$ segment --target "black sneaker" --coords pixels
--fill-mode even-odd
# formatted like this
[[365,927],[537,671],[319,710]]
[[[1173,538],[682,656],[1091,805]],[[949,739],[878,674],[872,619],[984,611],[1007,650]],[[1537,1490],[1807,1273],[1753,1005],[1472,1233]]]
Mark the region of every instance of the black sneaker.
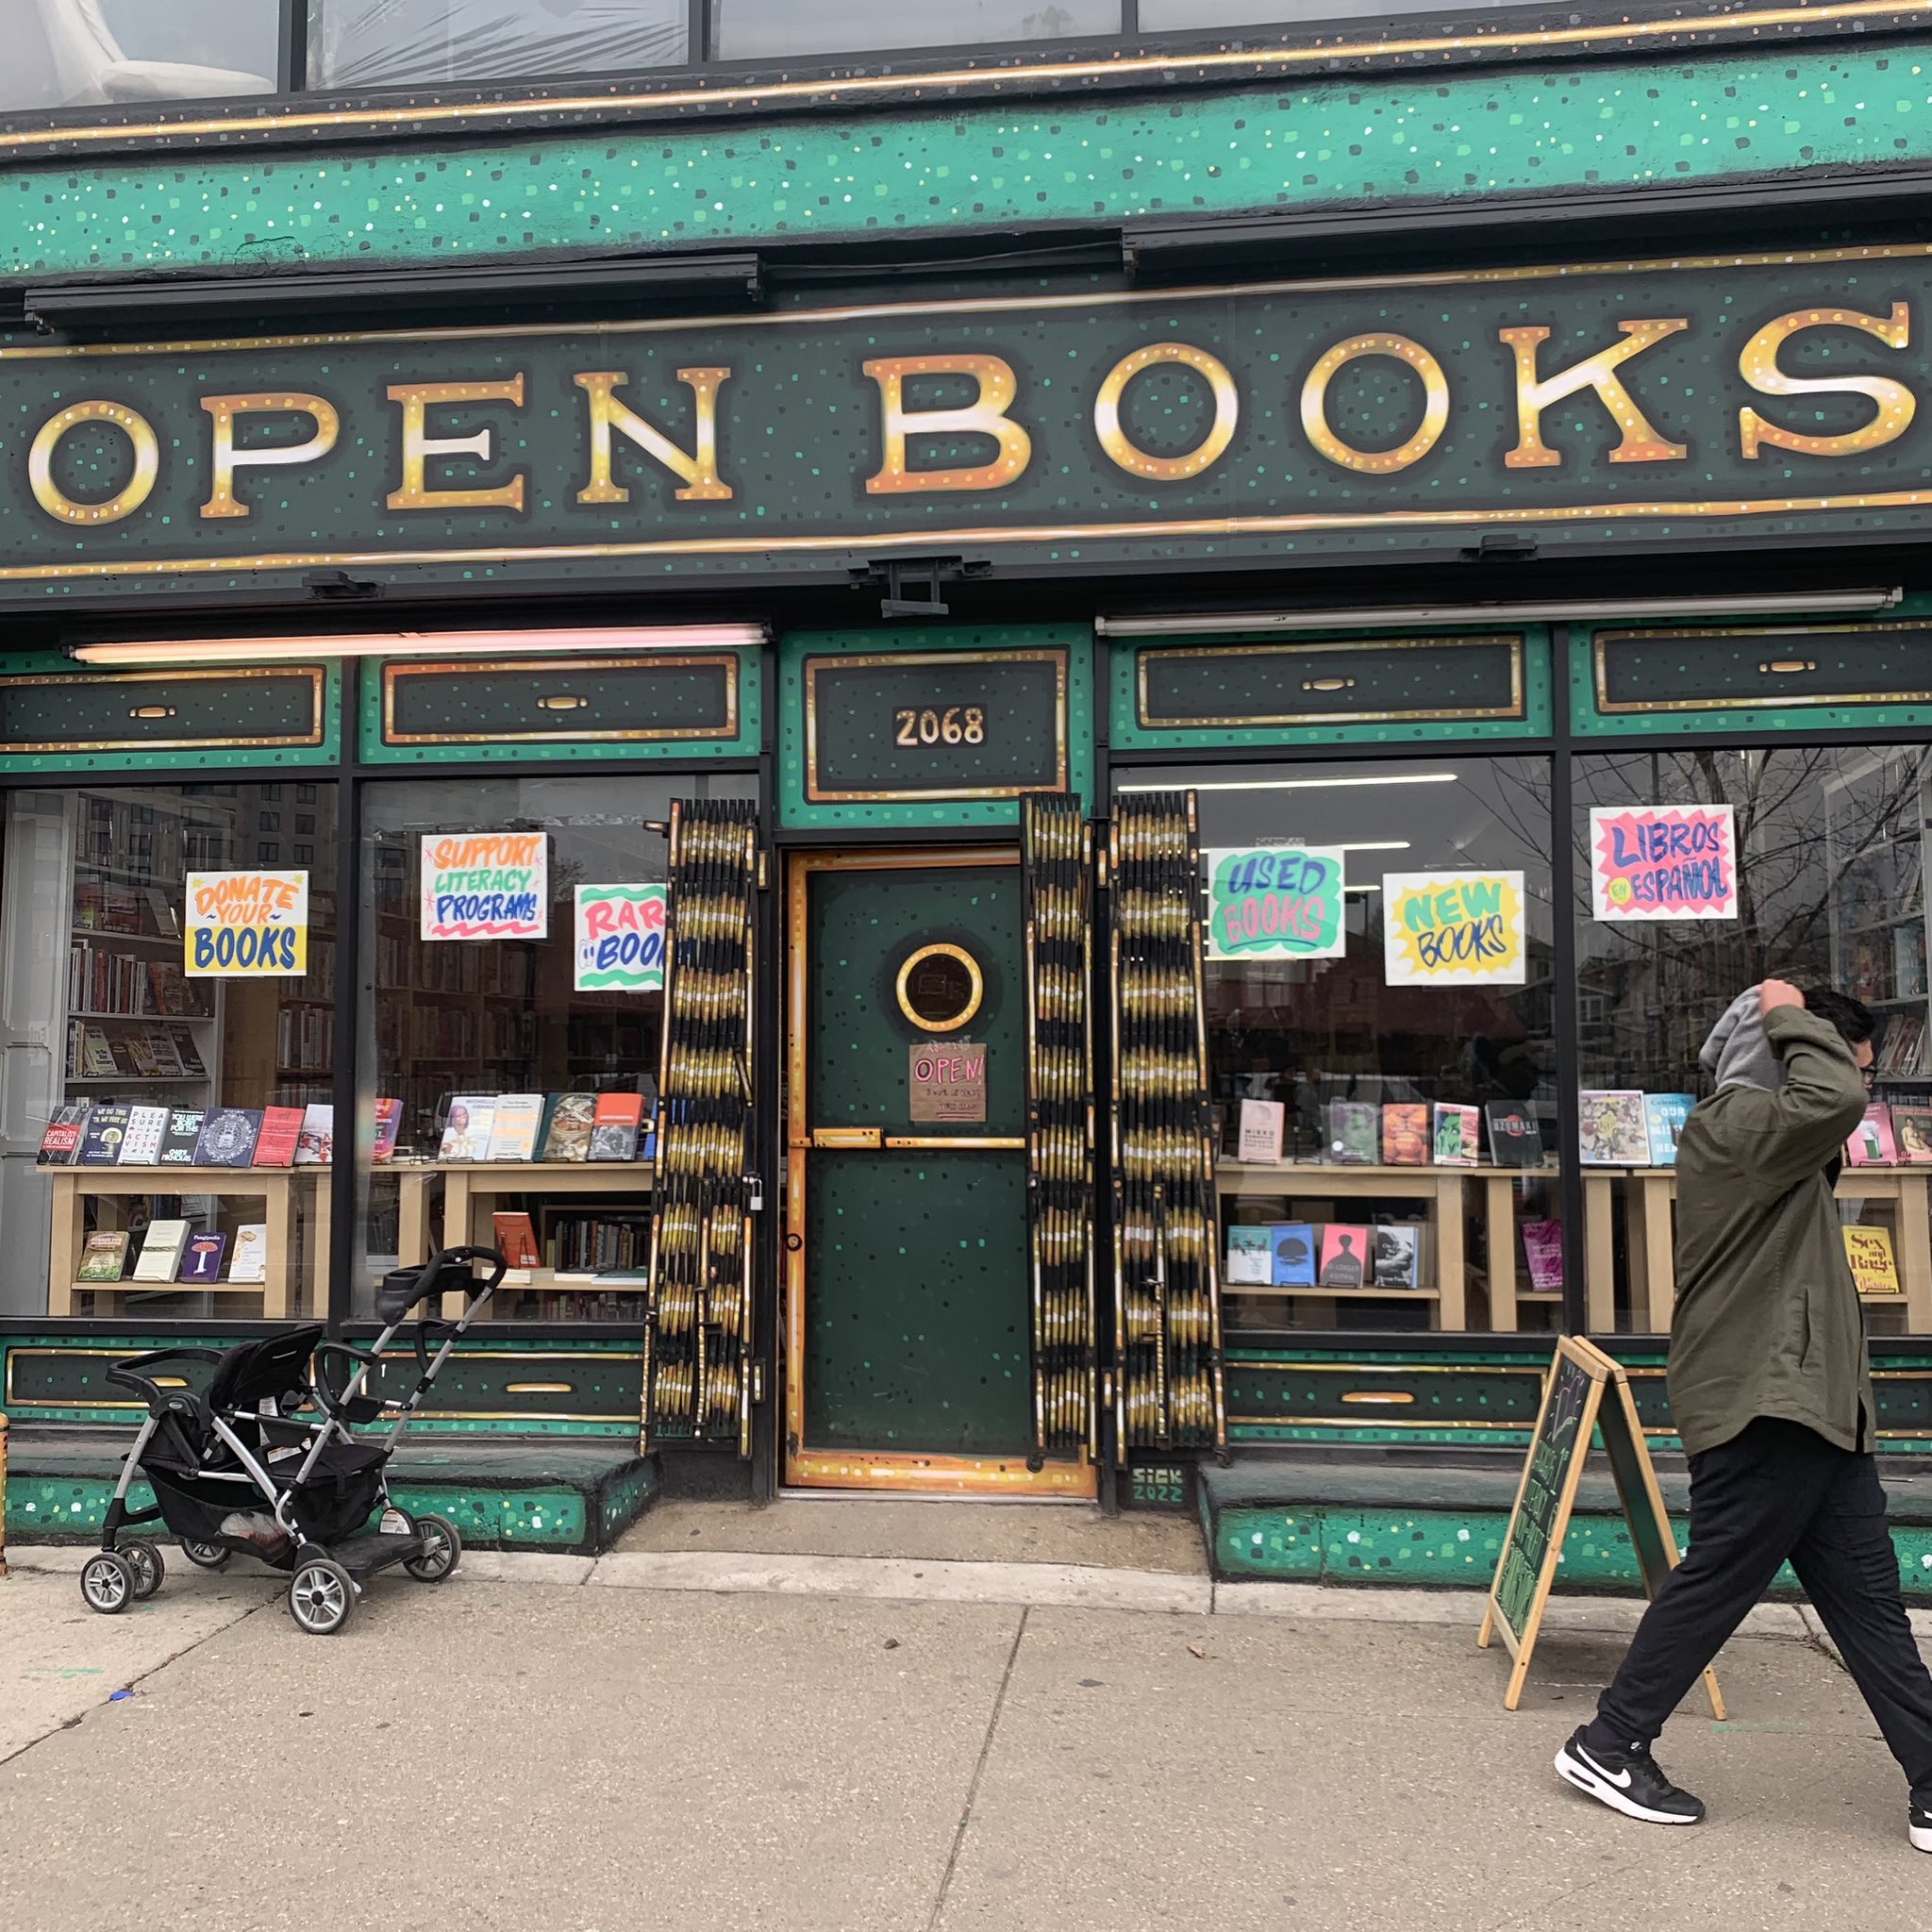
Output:
[[[1674,1786],[1657,1764],[1648,1748],[1639,1745],[1618,1752],[1600,1752],[1586,1745],[1584,1726],[1579,1728],[1557,1753],[1554,1768],[1566,1781],[1624,1814],[1641,1821],[1673,1825],[1696,1824],[1706,1817],[1702,1801]],[[1913,1807],[1913,1843],[1932,1851],[1932,1815]],[[1917,1834],[1922,1818],[1926,1834],[1923,1844]]]
[[1913,1848],[1924,1852],[1932,1852],[1932,1805],[1914,1798],[1910,1806],[1908,1815],[1908,1839]]

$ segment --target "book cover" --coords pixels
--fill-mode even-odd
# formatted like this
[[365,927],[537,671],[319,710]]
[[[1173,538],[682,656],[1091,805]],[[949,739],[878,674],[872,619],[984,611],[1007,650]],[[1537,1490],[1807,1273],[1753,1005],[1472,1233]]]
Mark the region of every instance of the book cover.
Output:
[[265,1224],[244,1224],[237,1228],[228,1279],[232,1283],[265,1283],[267,1257],[267,1227]]
[[145,889],[152,923],[152,930],[158,936],[178,938],[181,934],[180,917],[176,908],[165,893],[158,887],[151,886]]
[[119,1071],[110,1041],[103,1030],[83,1024],[80,1031],[81,1073],[90,1078],[113,1078]]
[[148,1037],[144,1034],[130,1034],[126,1038],[125,1045],[136,1074],[144,1079],[156,1078],[160,1070]]
[[1578,1096],[1581,1159],[1586,1164],[1643,1167],[1650,1164],[1650,1143],[1642,1092],[1632,1091],[1582,1090]]
[[379,1097],[375,1099],[374,1119],[375,1138],[372,1153],[372,1163],[380,1164],[390,1161],[393,1155],[401,1120],[401,1102],[399,1098]]
[[547,1161],[581,1161],[588,1158],[597,1099],[594,1094],[567,1092],[555,1096],[543,1138],[541,1158]]
[[203,1077],[206,1072],[192,1028],[184,1024],[168,1028],[185,1076]]
[[160,1029],[149,1029],[142,1035],[158,1077],[178,1078],[187,1076],[189,1070],[185,1067],[172,1034]]
[[1653,1167],[1675,1166],[1679,1138],[1690,1112],[1695,1105],[1694,1096],[1685,1093],[1645,1093],[1644,1100],[1649,1163]]
[[1846,1142],[1846,1158],[1853,1165],[1895,1164],[1899,1158],[1890,1106],[1882,1102],[1874,1102],[1867,1107],[1864,1116]]
[[541,1266],[541,1255],[530,1217],[527,1213],[499,1212],[491,1213],[494,1244],[511,1269],[528,1270]]
[[1228,1228],[1225,1265],[1225,1280],[1228,1285],[1267,1286],[1273,1282],[1271,1229],[1268,1225],[1231,1224]]
[[255,1167],[288,1167],[292,1165],[305,1115],[304,1108],[289,1107],[270,1107],[263,1109],[251,1161]]
[[1531,1289],[1540,1291],[1560,1291],[1563,1285],[1563,1263],[1561,1224],[1555,1219],[1524,1222],[1522,1232],[1527,1273]]
[[140,1104],[129,1107],[127,1124],[118,1158],[118,1164],[136,1166],[158,1165],[169,1111],[165,1107]]
[[636,1158],[643,1103],[641,1093],[604,1093],[597,1097],[589,1157],[591,1160],[627,1161]]
[[439,1149],[439,1158],[445,1160],[478,1161],[487,1158],[494,1109],[495,1095],[470,1095],[452,1098]]
[[203,1167],[246,1168],[252,1164],[262,1116],[258,1109],[213,1108],[207,1110],[197,1139],[194,1164]]
[[1891,1112],[1899,1158],[1907,1164],[1932,1164],[1932,1106],[1892,1104]]
[[1430,1111],[1425,1103],[1391,1103],[1382,1108],[1382,1160],[1387,1165],[1426,1165],[1430,1157]]
[[293,1158],[293,1165],[327,1164],[333,1158],[333,1104],[310,1102],[304,1108]]
[[1374,1250],[1373,1279],[1376,1287],[1413,1289],[1418,1285],[1419,1256],[1422,1228],[1418,1223],[1378,1224],[1373,1230]]
[[1284,1123],[1283,1103],[1245,1099],[1241,1102],[1238,1157],[1243,1162],[1275,1164],[1281,1160]]
[[206,1109],[196,1108],[170,1108],[158,1164],[165,1166],[191,1166],[194,1165],[201,1129],[206,1118]]
[[88,1115],[78,1155],[78,1164],[92,1166],[112,1165],[118,1161],[131,1109],[127,1104],[105,1102],[93,1105]]
[[1473,1105],[1437,1103],[1434,1108],[1434,1162],[1439,1165],[1474,1166],[1479,1162],[1480,1118],[1478,1109]]
[[1328,1158],[1339,1164],[1375,1164],[1379,1151],[1380,1140],[1379,1108],[1371,1102],[1337,1101],[1328,1104]]
[[158,1219],[151,1222],[145,1231],[132,1272],[132,1279],[138,1281],[172,1283],[175,1278],[189,1233],[189,1223],[179,1219]]
[[192,1234],[184,1247],[178,1279],[185,1284],[211,1284],[219,1281],[222,1261],[226,1246],[225,1233]]
[[487,1157],[491,1161],[525,1161],[533,1159],[543,1109],[542,1093],[504,1093],[495,1097]]
[[94,1231],[87,1236],[83,1256],[78,1267],[77,1279],[90,1282],[114,1282],[122,1279],[130,1237],[126,1230]]
[[1316,1232],[1311,1224],[1305,1223],[1274,1224],[1269,1230],[1272,1248],[1272,1284],[1282,1287],[1312,1287],[1316,1285]]
[[43,1132],[37,1158],[37,1165],[74,1164],[80,1148],[90,1108],[86,1101],[76,1101],[61,1106],[49,1121]]
[[1543,1163],[1543,1150],[1539,1121],[1534,1113],[1519,1103],[1491,1101],[1485,1107],[1491,1165],[1519,1169],[1540,1169]]
[[1858,1294],[1898,1296],[1902,1291],[1889,1230],[1882,1225],[1844,1224],[1841,1229],[1847,1258]]
[[1372,1232],[1366,1225],[1331,1224],[1322,1229],[1318,1286],[1355,1290],[1368,1284],[1373,1261]]

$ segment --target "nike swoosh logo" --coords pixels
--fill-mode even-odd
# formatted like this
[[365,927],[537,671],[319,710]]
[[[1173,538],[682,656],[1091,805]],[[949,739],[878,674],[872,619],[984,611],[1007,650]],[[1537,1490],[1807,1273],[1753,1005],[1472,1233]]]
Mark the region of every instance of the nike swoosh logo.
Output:
[[1576,1746],[1577,1755],[1589,1768],[1616,1788],[1628,1790],[1632,1781],[1632,1774],[1627,1771],[1613,1774],[1590,1756],[1584,1747]]

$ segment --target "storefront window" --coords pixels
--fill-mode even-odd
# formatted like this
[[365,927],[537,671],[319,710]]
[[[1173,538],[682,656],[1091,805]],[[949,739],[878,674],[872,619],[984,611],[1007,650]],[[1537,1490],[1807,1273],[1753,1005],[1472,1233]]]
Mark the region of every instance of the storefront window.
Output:
[[[356,1312],[369,1313],[374,1286],[388,1269],[422,1259],[434,1245],[497,1244],[513,1265],[491,1319],[640,1321],[651,1221],[653,1140],[661,1009],[662,887],[667,843],[648,824],[667,821],[672,797],[755,797],[753,778],[700,775],[408,781],[372,785],[363,795],[363,858],[369,895],[362,957],[358,1158],[361,1241],[355,1280]],[[578,958],[579,901],[586,930],[601,942],[592,958]]]
[[[1122,774],[1116,788],[1196,790],[1211,941],[1205,974],[1210,1071],[1219,1140],[1224,1300],[1228,1329],[1554,1329],[1563,1302],[1557,1170],[1549,763],[1541,758],[1497,758],[1148,769]],[[1398,939],[1384,941],[1392,908]]]
[[837,0],[830,6],[799,7],[789,0],[712,0],[713,54],[720,59],[737,59],[814,53],[864,53],[885,48],[982,44],[1120,33],[1119,0],[946,0],[908,14],[883,0]]
[[308,0],[308,85],[332,89],[500,79],[554,75],[597,75],[681,63],[688,58],[686,0]]
[[275,92],[280,25],[280,0],[26,0],[8,10],[8,56],[0,88],[0,109],[9,110],[267,94]]
[[221,784],[85,786],[8,793],[0,861],[0,1030],[6,1044],[0,1066],[0,1315],[275,1317],[325,1310],[337,899],[334,785],[288,779]]
[[1880,1024],[1870,1131],[1854,1137],[1839,1187],[1841,1218],[1855,1229],[1870,1324],[1876,1333],[1924,1332],[1932,1323],[1932,1243],[1928,1243],[1926,1189],[1932,1171],[1932,1091],[1923,869],[1929,755],[1920,747],[1729,747],[1602,753],[1574,759],[1578,1014],[1589,1322],[1593,1330],[1667,1331],[1673,1306],[1673,1122],[1709,1089],[1697,1057],[1711,1027],[1736,994],[1768,975],[1837,988],[1866,1002]]

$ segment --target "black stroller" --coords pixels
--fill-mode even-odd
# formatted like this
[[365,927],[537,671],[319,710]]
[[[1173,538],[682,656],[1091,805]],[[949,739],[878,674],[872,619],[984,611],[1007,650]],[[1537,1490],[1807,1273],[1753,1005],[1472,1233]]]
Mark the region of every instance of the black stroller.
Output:
[[[102,1547],[81,1570],[81,1593],[92,1609],[110,1615],[157,1592],[166,1572],[159,1546],[147,1537],[122,1537],[124,1528],[160,1519],[196,1566],[220,1570],[238,1550],[291,1574],[289,1607],[297,1625],[309,1634],[330,1635],[343,1627],[368,1576],[399,1563],[416,1580],[440,1583],[456,1570],[462,1549],[457,1526],[439,1514],[412,1517],[391,1503],[386,1481],[389,1458],[450,1352],[503,1279],[507,1260],[493,1248],[465,1247],[435,1253],[422,1268],[392,1271],[376,1292],[376,1313],[384,1327],[371,1349],[325,1339],[322,1324],[308,1324],[228,1349],[181,1348],[151,1352],[115,1364],[106,1377],[146,1401],[148,1417],[127,1456],[103,1526]],[[426,1307],[412,1326],[417,1380],[402,1401],[365,1392],[412,1307],[453,1291],[466,1297],[459,1319],[443,1322]],[[152,1485],[156,1507],[129,1512],[125,1498],[138,1473]],[[206,1363],[213,1369],[200,1391],[182,1372]],[[394,1417],[386,1436],[358,1436],[355,1428]],[[478,1279],[472,1264],[481,1261],[491,1272]]]

